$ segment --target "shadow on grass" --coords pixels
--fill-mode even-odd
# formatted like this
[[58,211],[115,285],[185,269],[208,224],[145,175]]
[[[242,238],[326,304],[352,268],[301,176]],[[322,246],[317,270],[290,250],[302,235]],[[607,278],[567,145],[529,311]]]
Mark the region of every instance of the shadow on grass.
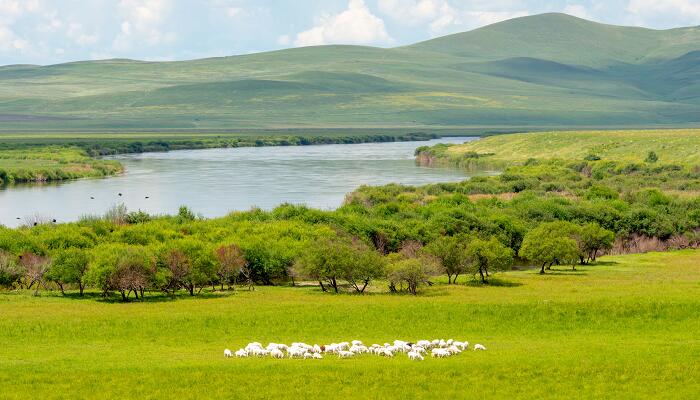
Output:
[[226,290],[213,292],[207,290],[193,296],[183,290],[173,295],[160,292],[146,292],[144,298],[136,299],[132,294],[125,302],[119,293],[111,293],[105,296],[101,293],[95,292],[86,292],[81,297],[78,292],[69,292],[62,296],[58,296],[68,299],[79,301],[83,300],[88,301],[94,301],[104,303],[157,303],[177,301],[212,299],[234,296],[239,290]]
[[523,286],[523,284],[518,282],[513,282],[497,278],[489,278],[485,284],[479,280],[472,279],[466,282],[465,285],[471,287],[516,287]]

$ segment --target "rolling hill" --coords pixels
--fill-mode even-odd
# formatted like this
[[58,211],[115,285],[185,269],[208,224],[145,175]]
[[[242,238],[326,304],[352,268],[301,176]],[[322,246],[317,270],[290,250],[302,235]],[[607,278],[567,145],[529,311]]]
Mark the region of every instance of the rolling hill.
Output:
[[46,66],[20,65],[0,67],[0,130],[140,130],[169,129],[182,130],[316,128],[395,128],[416,129],[477,127],[483,130],[576,127],[694,126],[700,122],[700,27],[661,30],[605,25],[562,14],[544,14],[514,19],[473,30],[402,47],[388,49],[358,46],[318,46],[239,56],[175,62],[148,62],[129,60],[88,61]]

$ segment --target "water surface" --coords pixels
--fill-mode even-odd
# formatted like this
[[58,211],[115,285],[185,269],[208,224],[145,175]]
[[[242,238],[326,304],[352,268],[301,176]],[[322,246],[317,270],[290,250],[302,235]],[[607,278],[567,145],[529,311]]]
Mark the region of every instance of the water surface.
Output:
[[179,206],[186,205],[199,214],[209,217],[222,216],[234,210],[247,210],[254,206],[268,210],[285,202],[326,209],[339,207],[347,193],[364,184],[377,185],[392,183],[418,185],[436,182],[458,181],[466,179],[465,172],[456,169],[422,167],[415,164],[413,155],[416,147],[438,143],[459,143],[477,139],[472,137],[454,137],[428,141],[277,147],[262,147],[173,151],[165,153],[147,153],[115,156],[126,168],[126,174],[100,179],[85,179],[54,184],[9,186],[0,189],[0,224],[16,227],[35,216],[73,222],[84,215],[101,215],[114,204],[123,203],[131,210],[140,209],[153,214],[175,214]]

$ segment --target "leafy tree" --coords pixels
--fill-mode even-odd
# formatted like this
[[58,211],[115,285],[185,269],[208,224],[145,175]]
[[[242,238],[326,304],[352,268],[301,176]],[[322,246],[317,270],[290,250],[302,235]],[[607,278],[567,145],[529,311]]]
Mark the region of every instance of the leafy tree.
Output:
[[242,268],[248,264],[240,247],[232,243],[231,245],[221,246],[217,248],[215,254],[218,262],[218,266],[216,270],[216,274],[223,290],[225,281],[230,286],[231,282],[235,283],[235,279],[241,272]]
[[319,241],[297,260],[296,268],[303,275],[318,280],[320,288],[325,292],[327,289],[324,284],[324,281],[328,285],[338,294],[338,280],[345,276],[350,265],[354,263],[355,253],[349,243],[346,242],[339,238],[327,238]]
[[496,237],[491,237],[489,240],[475,239],[466,247],[466,254],[470,262],[471,267],[474,274],[479,273],[482,283],[487,283],[486,277],[491,273],[508,269],[513,264],[513,250],[502,244]]
[[377,252],[369,248],[361,242],[355,240],[354,247],[355,254],[352,260],[347,264],[343,274],[343,278],[350,283],[353,288],[359,293],[363,293],[372,280],[383,278],[385,274],[383,257]]
[[658,155],[653,151],[649,151],[645,160],[645,162],[650,163],[654,163],[658,161]]
[[172,242],[165,247],[163,255],[164,264],[170,273],[170,278],[168,286],[173,291],[174,286],[178,285],[186,290],[193,296],[199,293],[204,287],[212,282],[216,274],[217,262],[212,251],[204,242],[191,238],[177,240]]
[[105,296],[112,290],[119,291],[123,301],[127,301],[132,291],[139,299],[139,293],[143,299],[145,289],[151,286],[155,281],[157,270],[155,257],[149,249],[143,246],[114,243],[98,246],[93,251],[93,256],[86,277],[87,282],[100,288]]
[[525,237],[519,253],[521,257],[541,266],[540,274],[544,274],[546,265],[550,267],[554,264],[570,263],[575,264],[579,257],[580,252],[576,241],[568,237],[559,235],[552,231],[548,230],[546,224],[542,224],[528,233]]
[[437,261],[441,264],[448,277],[448,284],[455,283],[459,275],[465,272],[467,268],[467,262],[466,247],[465,243],[456,237],[446,236],[442,236],[429,244],[422,249],[427,253],[435,257]]
[[0,286],[6,286],[10,287],[19,282],[24,275],[23,269],[18,265],[16,257],[9,253],[2,250],[0,250]]
[[581,230],[581,239],[583,250],[587,256],[587,261],[595,261],[599,251],[611,249],[614,243],[615,237],[614,233],[601,227],[596,223],[590,223],[583,226]]
[[47,274],[47,278],[58,285],[62,293],[65,294],[64,289],[64,284],[78,284],[80,296],[83,296],[84,290],[86,286],[86,282],[85,275],[89,266],[90,258],[87,251],[79,248],[71,248],[69,249],[59,250],[55,252],[51,266]]
[[438,274],[439,269],[432,263],[425,259],[411,258],[393,257],[393,261],[389,263],[388,267],[387,278],[390,283],[390,290],[394,292],[398,291],[396,287],[399,284],[401,288],[405,284],[408,292],[414,295],[418,293],[419,286],[424,285],[431,285],[430,278]]

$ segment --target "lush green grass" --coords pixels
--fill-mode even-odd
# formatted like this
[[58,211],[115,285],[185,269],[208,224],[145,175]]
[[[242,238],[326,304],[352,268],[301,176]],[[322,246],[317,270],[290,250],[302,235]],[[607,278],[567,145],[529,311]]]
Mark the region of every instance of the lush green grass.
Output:
[[116,161],[100,160],[91,158],[85,150],[76,147],[60,146],[45,146],[28,149],[0,150],[0,184],[10,182],[50,181],[88,177],[98,177],[116,174],[123,170],[122,166]]
[[659,164],[667,164],[700,165],[700,154],[697,150],[700,145],[700,130],[694,129],[684,130],[651,130],[552,132],[525,133],[495,136],[461,145],[456,145],[445,148],[444,156],[458,158],[471,155],[484,155],[483,160],[487,162],[510,163],[517,163],[532,159],[541,159],[581,160],[590,155],[594,155],[605,161],[630,162],[643,163],[651,150],[657,154]]
[[8,66],[0,68],[0,129],[156,130],[179,129],[197,130],[251,128],[392,128],[481,127],[485,130],[571,126],[691,126],[698,123],[700,113],[698,61],[700,39],[695,28],[660,31],[603,25],[560,14],[546,14],[507,21],[472,31],[399,48],[384,49],[358,46],[319,46],[248,55],[177,62],[145,62],[129,60],[89,61],[50,66]]
[[[418,297],[382,294],[360,296],[321,294],[317,288],[265,287],[197,300],[151,298],[152,302],[124,304],[46,294],[36,298],[24,293],[0,293],[0,380],[1,398],[109,398],[122,397],[155,398],[191,396],[265,398],[335,397],[414,398],[693,398],[699,391],[700,342],[697,336],[700,326],[700,251],[604,257],[599,264],[542,276],[531,270],[499,274],[499,281],[510,284],[484,287],[436,285]],[[370,343],[428,337],[452,337],[486,344],[488,352],[469,352],[452,358],[414,363],[402,357],[387,360],[368,355],[344,361],[331,357],[318,361],[255,359],[223,359],[223,347],[237,348],[252,340],[325,342],[358,338]]]

